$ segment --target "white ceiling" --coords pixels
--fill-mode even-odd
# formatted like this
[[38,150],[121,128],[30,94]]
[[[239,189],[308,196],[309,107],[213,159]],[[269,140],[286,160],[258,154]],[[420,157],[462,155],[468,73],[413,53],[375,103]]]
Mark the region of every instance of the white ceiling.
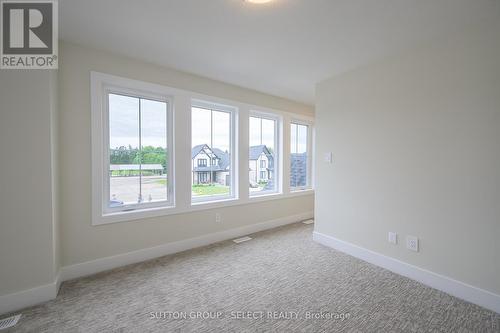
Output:
[[492,19],[500,19],[500,0],[277,0],[267,5],[255,5],[238,0],[60,0],[60,31],[61,39],[121,54],[263,92],[314,105],[314,89],[317,82],[332,76],[378,60],[437,38],[443,38],[466,26]]

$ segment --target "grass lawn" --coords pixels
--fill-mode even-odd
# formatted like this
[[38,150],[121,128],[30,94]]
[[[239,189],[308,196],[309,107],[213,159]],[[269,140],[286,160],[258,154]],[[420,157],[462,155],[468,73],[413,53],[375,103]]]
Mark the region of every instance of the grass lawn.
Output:
[[216,185],[193,185],[192,187],[192,191],[194,195],[200,195],[198,196],[209,195],[220,195],[229,194],[229,190],[230,191],[228,186]]
[[[213,184],[215,185],[192,185],[192,191],[193,195],[199,196],[210,195],[222,195],[229,194],[230,190],[228,186],[224,186],[217,184]],[[167,184],[166,183],[166,180],[156,180],[156,183],[163,185]]]

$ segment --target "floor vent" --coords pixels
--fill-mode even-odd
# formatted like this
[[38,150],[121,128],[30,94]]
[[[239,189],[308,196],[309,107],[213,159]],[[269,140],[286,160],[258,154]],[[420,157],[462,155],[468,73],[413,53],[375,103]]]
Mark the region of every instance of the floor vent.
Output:
[[251,238],[247,236],[246,237],[238,238],[239,239],[234,239],[233,242],[238,243],[240,243],[248,241],[252,239],[253,238]]
[[6,329],[14,326],[17,324],[21,316],[21,314],[18,315],[10,317],[0,320],[0,330]]
[[305,221],[301,222],[304,224],[313,224],[314,222],[314,220],[313,219],[310,219]]

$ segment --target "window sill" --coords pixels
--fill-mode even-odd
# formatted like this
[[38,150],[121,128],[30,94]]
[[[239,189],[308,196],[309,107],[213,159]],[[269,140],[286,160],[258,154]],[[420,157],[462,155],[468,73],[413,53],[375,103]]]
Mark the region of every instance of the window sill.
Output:
[[103,214],[95,218],[94,216],[93,224],[94,226],[113,223],[131,221],[142,219],[174,214],[176,209],[174,206],[170,206],[166,207],[159,207],[151,208],[137,209],[130,211],[122,211],[110,213]]
[[191,207],[186,210],[187,212],[191,211],[195,211],[208,209],[216,207],[222,207],[230,205],[233,205],[241,200],[237,199],[239,198],[230,197],[228,198],[213,198],[212,200],[194,201],[191,203]]
[[209,210],[234,206],[251,204],[275,200],[283,200],[299,196],[306,196],[314,194],[314,189],[309,188],[304,190],[296,191],[286,194],[280,193],[276,193],[250,197],[246,199],[230,198],[214,201],[209,201],[195,202],[186,208],[170,207],[151,208],[126,212],[120,212],[103,215],[93,219],[93,225],[96,226],[115,223],[133,221],[157,217],[181,214]]
[[259,194],[249,195],[248,201],[251,202],[256,202],[272,200],[277,199],[282,199],[287,197],[287,196],[280,192],[275,192],[273,193],[265,193]]
[[305,195],[314,193],[314,189],[309,187],[308,188],[304,188],[292,189],[289,195],[290,196]]

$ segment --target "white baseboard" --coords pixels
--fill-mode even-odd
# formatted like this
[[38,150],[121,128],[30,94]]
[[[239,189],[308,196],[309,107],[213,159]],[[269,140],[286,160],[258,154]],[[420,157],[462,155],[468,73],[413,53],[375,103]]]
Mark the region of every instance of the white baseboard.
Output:
[[183,251],[239,237],[253,233],[312,218],[313,211],[276,219],[246,226],[213,233],[197,237],[165,244],[153,247],[130,252],[113,256],[101,258],[91,261],[63,267],[61,270],[61,280],[65,281],[80,277],[91,275],[100,272],[123,266],[148,260]]
[[304,213],[280,218],[268,221],[228,230],[213,233],[193,238],[165,244],[154,247],[98,259],[91,261],[73,265],[62,267],[54,282],[49,284],[18,292],[6,295],[0,296],[0,315],[10,312],[16,311],[21,309],[55,299],[58,293],[61,282],[72,279],[89,275],[119,267],[152,259],[187,250],[212,244],[218,242],[231,239],[284,225],[293,223],[312,218],[313,211]]
[[389,270],[398,274],[409,278],[431,287],[442,291],[454,296],[496,312],[500,314],[500,295],[481,289],[453,279],[412,265],[353,244],[318,232],[314,232],[313,237],[314,241],[345,253],[375,265]]
[[3,314],[15,311],[31,306],[46,302],[56,298],[59,290],[60,282],[60,275],[58,274],[54,282],[49,284],[44,285],[14,293],[0,296],[0,315]]

